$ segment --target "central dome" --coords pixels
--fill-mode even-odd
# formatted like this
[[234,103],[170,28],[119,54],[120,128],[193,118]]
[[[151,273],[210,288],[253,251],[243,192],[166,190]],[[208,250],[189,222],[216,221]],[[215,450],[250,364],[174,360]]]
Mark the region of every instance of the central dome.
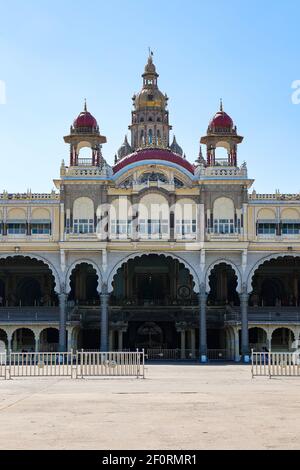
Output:
[[157,163],[165,161],[166,162],[173,163],[182,167],[194,175],[194,167],[189,162],[179,155],[174,153],[170,149],[148,148],[144,148],[146,149],[141,149],[125,157],[116,164],[113,168],[113,173],[116,173],[128,165],[149,160],[153,161],[158,161]]

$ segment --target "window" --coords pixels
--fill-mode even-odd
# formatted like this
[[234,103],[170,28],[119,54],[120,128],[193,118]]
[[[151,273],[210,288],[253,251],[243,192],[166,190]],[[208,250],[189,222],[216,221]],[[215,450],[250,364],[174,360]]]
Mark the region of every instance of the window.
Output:
[[175,232],[176,230],[176,235],[185,237],[186,236],[190,236],[196,234],[196,220],[182,220],[176,219],[176,227]]
[[234,220],[232,219],[214,219],[214,233],[221,234],[233,234],[234,232]]
[[74,233],[76,234],[80,234],[93,233],[94,231],[94,223],[93,219],[74,219],[73,230]]
[[51,224],[49,223],[33,223],[31,229],[31,234],[50,234],[51,232]]
[[139,233],[142,235],[146,235],[149,237],[156,235],[160,236],[164,235],[168,235],[169,228],[169,224],[167,219],[140,219],[139,222]]
[[275,234],[276,232],[276,224],[274,223],[258,223],[257,232],[259,234]]
[[116,237],[119,235],[126,237],[131,234],[131,221],[125,220],[117,220],[117,219],[111,221],[111,233],[112,237]]
[[7,228],[7,233],[10,234],[26,234],[26,223],[8,223]]
[[300,223],[283,223],[282,226],[282,234],[292,234],[292,235],[296,234],[300,234]]

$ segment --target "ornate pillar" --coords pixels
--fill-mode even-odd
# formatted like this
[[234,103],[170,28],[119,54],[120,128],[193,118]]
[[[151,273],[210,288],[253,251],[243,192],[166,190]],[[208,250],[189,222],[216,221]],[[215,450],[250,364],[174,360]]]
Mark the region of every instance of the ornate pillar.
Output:
[[239,362],[240,360],[239,342],[239,330],[236,328],[234,328],[234,358],[235,362]]
[[190,335],[191,345],[190,343],[191,351],[192,359],[195,359],[196,355],[195,348],[195,330],[194,328],[190,330]]
[[61,352],[65,352],[66,350],[66,309],[67,295],[65,292],[61,292],[58,296],[59,300],[59,351]]
[[118,331],[118,350],[121,351],[123,350],[123,331],[124,330],[120,329]]
[[199,298],[199,348],[200,362],[207,363],[207,338],[206,315],[206,308],[207,296],[204,283],[202,283],[200,287]]
[[185,359],[185,354],[186,344],[185,339],[186,341],[186,333],[185,329],[182,329],[181,332],[181,353],[180,355],[181,359]]
[[11,333],[7,333],[7,354],[9,354],[12,350],[12,335]]
[[244,362],[247,363],[250,361],[249,352],[249,344],[248,321],[248,307],[249,295],[247,292],[246,287],[247,286],[243,285],[242,291],[240,294],[241,316],[241,349],[242,357]]
[[39,342],[40,344],[39,340],[40,332],[34,332],[35,340],[35,351],[36,353],[39,352],[39,347],[40,346]]
[[101,333],[100,350],[104,352],[108,350],[108,332],[109,328],[108,321],[108,305],[109,295],[107,291],[107,285],[103,283],[102,287],[102,291],[100,295],[101,311]]
[[115,330],[114,330],[111,328],[109,328],[109,340],[108,345],[109,343],[108,350],[110,351],[114,350],[113,349],[114,336]]

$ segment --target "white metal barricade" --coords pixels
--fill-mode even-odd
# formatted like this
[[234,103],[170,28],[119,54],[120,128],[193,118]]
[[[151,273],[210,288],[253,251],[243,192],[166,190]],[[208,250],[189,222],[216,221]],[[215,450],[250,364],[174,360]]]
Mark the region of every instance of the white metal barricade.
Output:
[[296,376],[300,377],[300,351],[290,352],[254,352],[252,349],[252,377],[257,376],[269,376],[270,378],[273,376],[287,376],[291,377]]
[[57,376],[72,377],[73,361],[75,362],[74,356],[72,352],[46,353],[11,353],[8,359],[9,377],[42,377]]
[[63,352],[49,353],[45,352],[27,353],[12,353],[6,357],[4,354],[0,355],[0,376],[8,379],[16,377],[70,377],[72,378],[96,376],[114,377],[130,377],[145,378],[145,358],[144,351],[128,352],[92,352],[78,351],[75,353],[71,352]]
[[5,378],[6,376],[6,367],[7,359],[7,355],[4,351],[4,353],[0,353],[0,378]]
[[76,356],[77,364],[77,376],[82,377],[101,376],[118,377],[122,376],[127,377],[145,378],[144,351],[128,352],[91,352],[79,351]]

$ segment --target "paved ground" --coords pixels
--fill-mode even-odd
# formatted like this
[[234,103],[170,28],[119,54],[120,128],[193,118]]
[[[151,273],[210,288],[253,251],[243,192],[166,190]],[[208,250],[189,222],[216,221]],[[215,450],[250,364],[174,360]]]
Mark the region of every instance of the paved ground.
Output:
[[73,380],[66,378],[0,380],[0,449],[235,449],[277,449],[281,448],[300,449],[300,378],[251,378],[250,367],[235,365],[222,366],[170,365],[148,365],[147,370],[147,379],[83,379]]

